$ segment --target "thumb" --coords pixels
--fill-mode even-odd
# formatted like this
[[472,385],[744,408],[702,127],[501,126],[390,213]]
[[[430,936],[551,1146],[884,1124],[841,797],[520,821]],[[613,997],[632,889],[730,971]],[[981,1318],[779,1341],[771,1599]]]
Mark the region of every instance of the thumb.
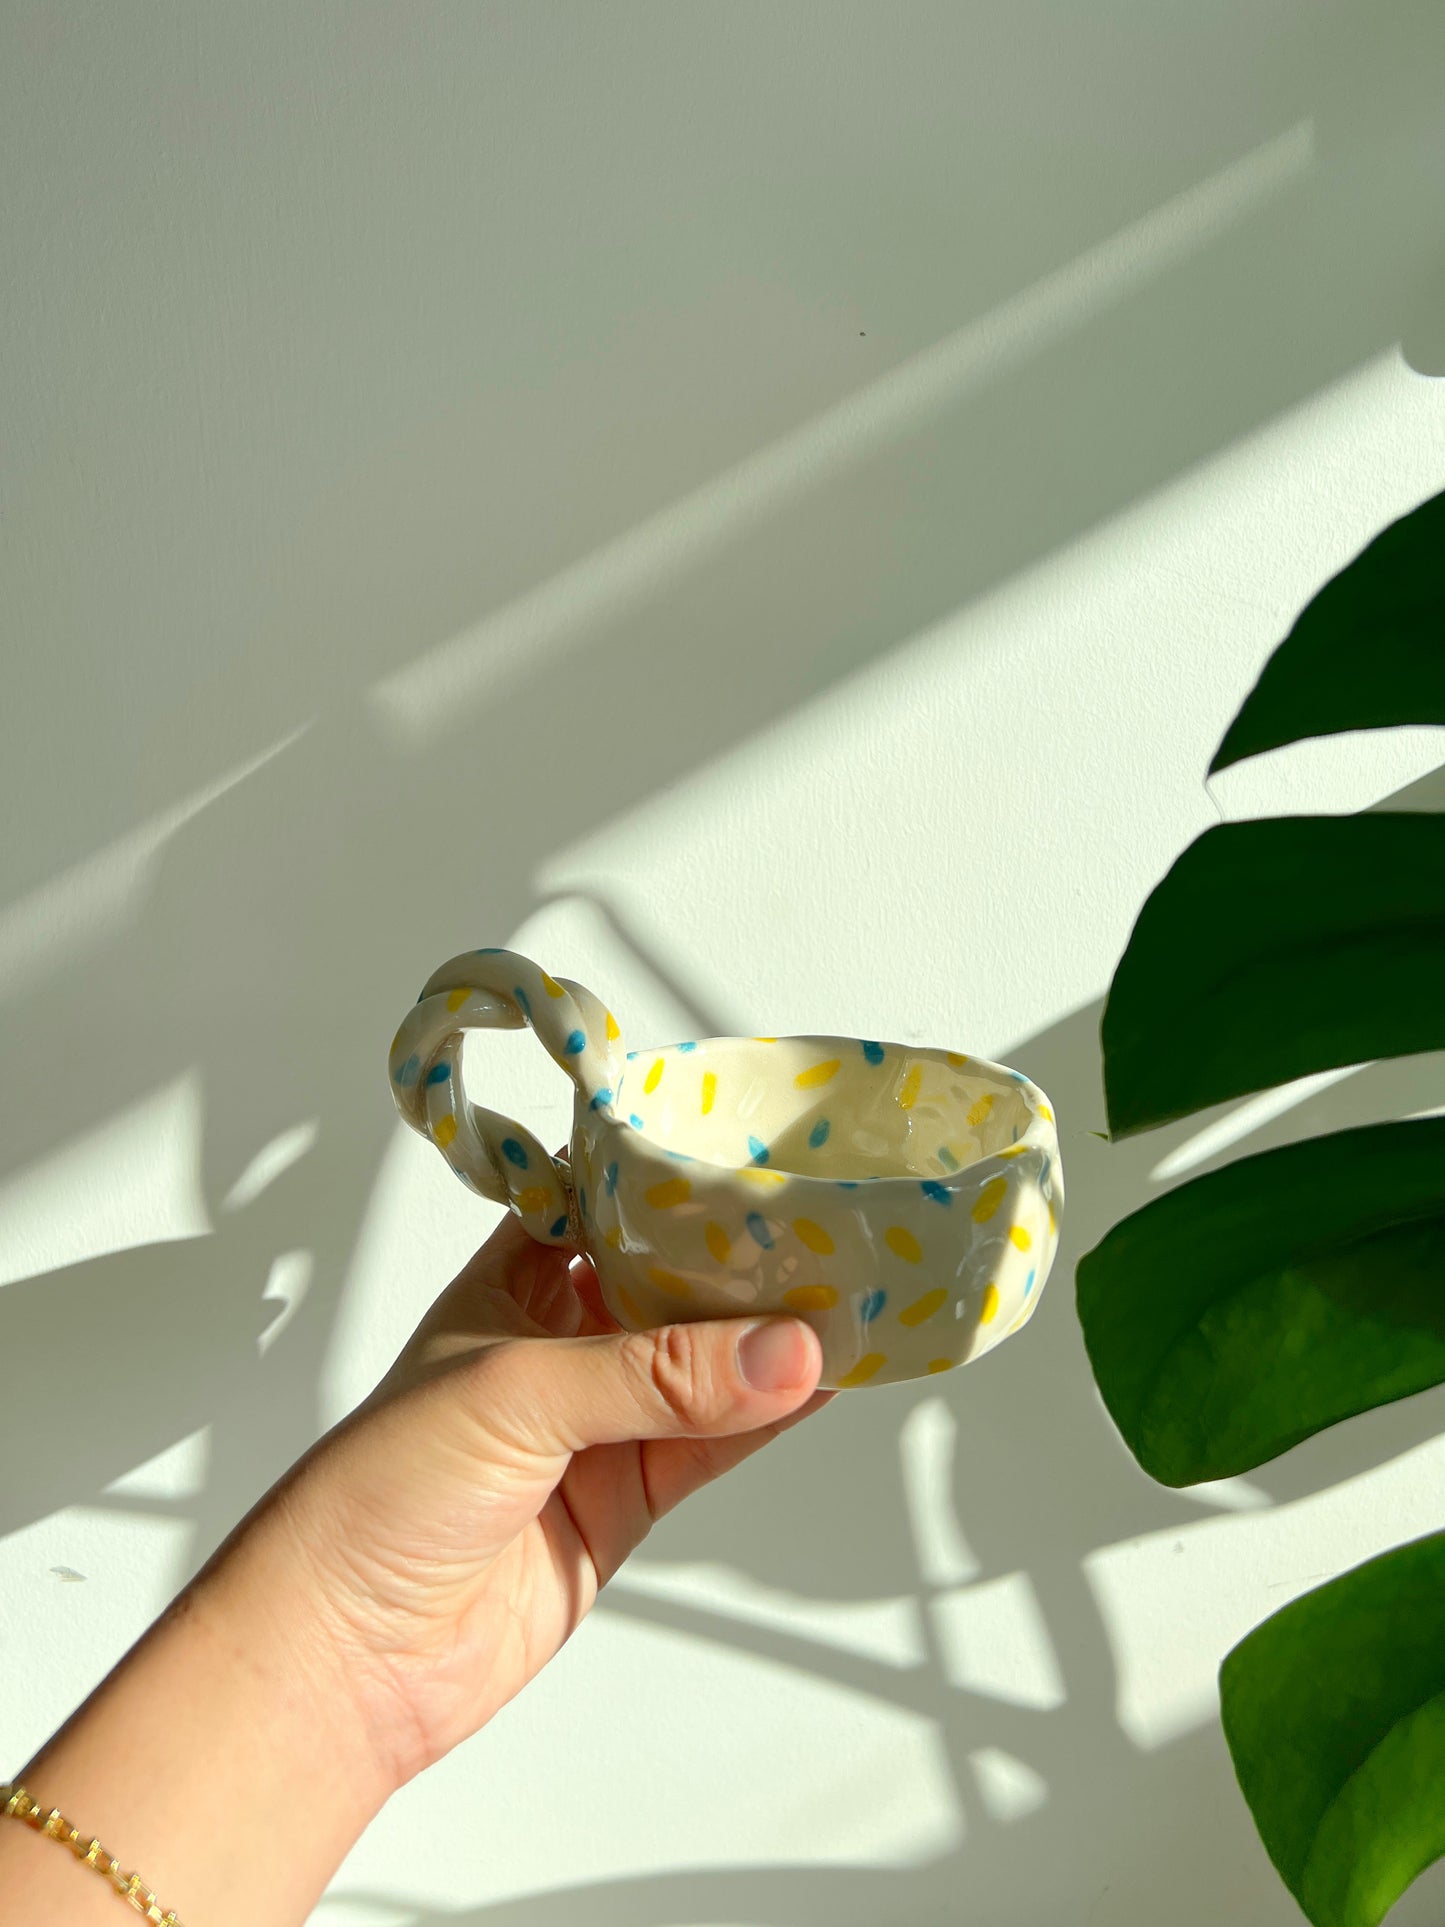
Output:
[[594,1445],[670,1437],[722,1437],[777,1422],[802,1405],[814,1391],[823,1366],[820,1342],[810,1326],[792,1317],[692,1321],[640,1332],[565,1339],[520,1339],[497,1346],[487,1362],[485,1401],[487,1424],[537,1453],[573,1453]]

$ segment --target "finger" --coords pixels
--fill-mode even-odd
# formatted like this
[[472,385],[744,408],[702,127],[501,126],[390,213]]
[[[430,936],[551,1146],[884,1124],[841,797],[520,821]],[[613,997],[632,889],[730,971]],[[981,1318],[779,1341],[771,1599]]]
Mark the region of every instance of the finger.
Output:
[[563,1456],[594,1445],[674,1437],[725,1437],[773,1424],[800,1408],[815,1389],[822,1365],[820,1341],[810,1327],[793,1317],[757,1320],[730,1319],[670,1325],[644,1332],[545,1342],[519,1340],[498,1345],[478,1360],[476,1391],[489,1430],[536,1454]]
[[623,1328],[612,1314],[603,1297],[597,1273],[590,1260],[580,1260],[572,1268],[569,1274],[573,1288],[584,1311],[582,1331],[589,1335],[620,1332]]

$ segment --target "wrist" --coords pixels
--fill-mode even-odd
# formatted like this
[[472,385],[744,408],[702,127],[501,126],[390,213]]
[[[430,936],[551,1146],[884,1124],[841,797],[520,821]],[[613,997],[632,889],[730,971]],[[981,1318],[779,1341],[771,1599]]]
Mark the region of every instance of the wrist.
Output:
[[[165,1908],[213,1927],[297,1927],[307,1918],[343,1858],[393,1789],[366,1737],[305,1586],[302,1566],[286,1557],[284,1541],[260,1521],[242,1531],[181,1594],[48,1745],[17,1776],[41,1805],[61,1808],[69,1821],[144,1879]],[[0,1865],[11,1899],[32,1897],[33,1917],[59,1917],[61,1905],[84,1908],[86,1882],[105,1896],[105,1884],[59,1847],[9,1819],[0,1823]]]
[[323,1570],[308,1552],[303,1536],[281,1512],[268,1504],[241,1528],[191,1583],[170,1611],[189,1614],[209,1650],[229,1666],[267,1713],[278,1736],[287,1736],[292,1757],[314,1762],[318,1769],[334,1775],[338,1761],[346,1762],[348,1784],[369,1819],[408,1777],[397,1771],[390,1731],[369,1674],[332,1603]]

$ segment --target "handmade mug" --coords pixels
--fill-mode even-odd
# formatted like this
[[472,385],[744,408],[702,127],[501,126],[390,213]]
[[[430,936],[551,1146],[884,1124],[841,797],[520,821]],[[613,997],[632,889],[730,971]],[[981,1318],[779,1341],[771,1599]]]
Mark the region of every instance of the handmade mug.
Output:
[[[1043,1092],[1018,1071],[954,1051],[839,1037],[715,1038],[627,1052],[614,1015],[582,984],[553,977],[522,955],[496,948],[459,954],[434,972],[393,1040],[388,1069],[400,1115],[438,1147],[460,1179],[483,1198],[509,1205],[535,1239],[587,1254],[613,1317],[627,1330],[750,1313],[794,1313],[814,1327],[823,1345],[822,1387],[850,1389],[938,1373],[982,1355],[1032,1316],[1056,1252],[1063,1191],[1054,1116]],[[463,1085],[461,1046],[468,1029],[530,1027],[577,1087],[569,1162],[552,1156],[520,1123],[470,1102]]]

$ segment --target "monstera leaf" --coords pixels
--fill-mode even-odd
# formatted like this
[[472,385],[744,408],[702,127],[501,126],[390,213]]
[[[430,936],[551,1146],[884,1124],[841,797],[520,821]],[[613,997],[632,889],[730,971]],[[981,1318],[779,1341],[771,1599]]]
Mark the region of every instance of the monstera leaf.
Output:
[[1445,1853],[1445,1533],[1391,1551],[1295,1601],[1261,1625],[1227,1656],[1221,1671],[1223,1725],[1238,1776],[1268,1853],[1309,1919],[1323,1927],[1375,1927],[1416,1876]]
[[1147,900],[1114,975],[1101,1025],[1106,1105],[1111,1134],[1124,1136],[1312,1072],[1445,1046],[1445,816],[1374,811],[1357,816],[1297,817],[1215,826],[1189,845]]
[[1272,657],[1227,732],[1210,766],[1211,775],[1248,757],[1309,737],[1395,725],[1445,723],[1445,496],[1440,494],[1385,530],[1311,601]]
[[1113,1419],[1141,1466],[1162,1484],[1181,1486],[1251,1470],[1306,1437],[1349,1416],[1445,1381],[1445,1118],[1348,1130],[1243,1159],[1171,1190],[1115,1227],[1077,1266],[1077,1305],[1096,1382]]
[[[1115,1227],[1078,1265],[1078,1308],[1097,1383],[1118,1428],[1146,1471],[1174,1486],[1249,1470],[1323,1427],[1445,1380],[1445,1117],[1341,1131],[1238,1161],[1173,1189]],[[1111,986],[1101,1026],[1108,1124],[1117,1138],[1316,1071],[1445,1045],[1445,817],[1374,811],[1361,815],[1220,825],[1186,849],[1144,905]],[[1445,1533],[1391,1553],[1309,1595],[1262,1625],[1227,1658],[1221,1674],[1225,1729],[1242,1789],[1274,1861],[1314,1927],[1373,1927],[1423,1868],[1445,1853]],[[1305,736],[1445,719],[1445,495],[1388,529],[1317,595],[1276,651],[1215,755],[1213,770]]]

